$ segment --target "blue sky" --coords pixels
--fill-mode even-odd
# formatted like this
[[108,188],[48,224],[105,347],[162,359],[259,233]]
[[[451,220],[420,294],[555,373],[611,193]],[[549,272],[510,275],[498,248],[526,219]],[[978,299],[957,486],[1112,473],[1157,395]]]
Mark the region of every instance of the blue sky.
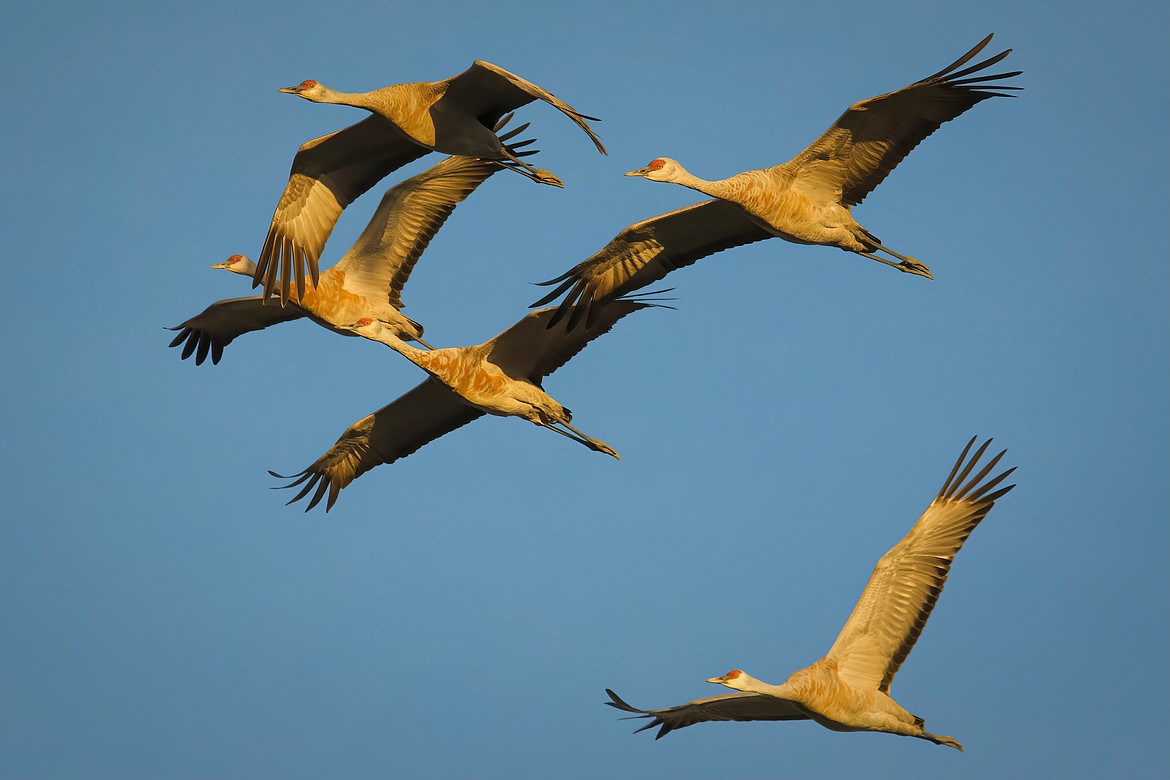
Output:
[[[1,212],[7,273],[0,428],[4,516],[0,529],[0,776],[13,778],[722,777],[1165,777],[1167,770],[1170,315],[1167,252],[1167,10],[1163,2],[1057,5],[994,1],[957,10],[935,3],[744,3],[385,3],[37,4],[6,10],[0,41],[7,91]],[[329,515],[286,507],[265,470],[299,471],[351,423],[420,382],[420,371],[385,348],[298,322],[238,339],[217,366],[180,361],[166,330],[218,299],[249,294],[246,280],[206,268],[238,251],[256,256],[298,144],[363,118],[358,109],[313,105],[275,91],[310,78],[349,92],[454,75],[481,57],[535,81],[601,122],[608,158],[551,107],[526,106],[545,166],[567,182],[563,192],[502,172],[463,203],[429,248],[405,291],[406,310],[438,345],[477,344],[519,319],[545,280],[592,254],[627,224],[701,199],[683,188],[621,177],[656,156],[673,156],[707,179],[788,160],[854,101],[905,85],[946,65],[990,31],[1022,75],[1020,99],[986,101],[927,140],[854,212],[865,227],[934,270],[934,283],[835,250],[768,241],[716,255],[670,277],[678,309],[633,314],[544,383],[584,431],[616,447],[620,463],[517,420],[486,418],[352,484]],[[1006,446],[1017,484],[962,550],[934,616],[892,688],[901,704],[966,745],[966,754],[887,735],[834,733],[808,723],[706,724],[655,741],[601,703],[608,686],[639,707],[661,707],[720,692],[702,680],[738,667],[773,683],[827,651],[877,560],[914,522],[973,433]],[[388,186],[438,161],[431,155],[396,173],[345,212],[321,260],[330,266],[354,240]]]

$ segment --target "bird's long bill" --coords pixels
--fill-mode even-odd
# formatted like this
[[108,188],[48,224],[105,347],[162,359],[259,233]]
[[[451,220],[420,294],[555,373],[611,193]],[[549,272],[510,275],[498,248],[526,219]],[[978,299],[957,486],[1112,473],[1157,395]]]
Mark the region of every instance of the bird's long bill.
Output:
[[625,173],[624,176],[646,176],[649,171],[649,167],[645,167]]
[[298,86],[295,86],[280,88],[277,90],[279,93],[298,94],[300,90],[299,84]]

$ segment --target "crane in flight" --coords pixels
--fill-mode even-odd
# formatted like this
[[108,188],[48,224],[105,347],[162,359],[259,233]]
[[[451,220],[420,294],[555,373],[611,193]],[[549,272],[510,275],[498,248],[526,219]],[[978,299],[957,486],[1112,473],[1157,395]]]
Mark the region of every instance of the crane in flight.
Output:
[[[278,323],[306,317],[335,332],[349,336],[356,335],[344,326],[366,315],[377,319],[403,339],[422,342],[423,327],[403,314],[402,290],[420,257],[457,205],[501,168],[495,161],[453,156],[389,189],[355,244],[287,307],[265,306],[263,296],[221,300],[171,330],[179,331],[169,347],[183,346],[182,360],[194,354],[197,366],[210,354],[213,364],[218,363],[225,347],[240,335]],[[212,267],[251,277],[256,265],[244,255],[237,254]],[[526,129],[526,124],[508,133],[507,138]],[[521,141],[512,148],[523,147],[533,141]]]
[[596,317],[591,328],[547,328],[547,321],[556,311],[551,308],[531,312],[509,328],[481,345],[425,351],[411,347],[375,320],[364,318],[350,326],[362,336],[383,342],[431,374],[427,380],[388,405],[350,425],[332,447],[303,471],[287,476],[271,471],[272,476],[293,481],[280,487],[304,486],[288,503],[293,503],[312,493],[305,512],[317,505],[327,493],[326,512],[333,506],[341,489],[370,469],[406,457],[428,443],[486,414],[519,417],[580,443],[590,449],[619,458],[617,452],[608,445],[583,433],[572,425],[572,413],[542,389],[542,379],[566,363],[594,339],[610,330],[621,318],[640,309],[662,306],[648,300],[618,299],[608,304]]
[[[817,139],[793,159],[781,165],[743,172],[721,180],[709,181],[693,175],[674,159],[661,157],[625,175],[678,184],[737,205],[755,223],[773,235],[795,243],[838,247],[912,274],[933,278],[928,267],[914,258],[890,250],[851,216],[851,207],[859,204],[919,143],[944,124],[986,99],[1011,96],[1002,91],[1021,88],[992,84],[1021,74],[1017,71],[985,75],[981,72],[1008,57],[1010,49],[959,71],[993,39],[990,35],[945,69],[898,90],[853,104]],[[712,225],[712,231],[738,230],[737,220],[729,220],[728,225]],[[881,258],[879,251],[897,259]]]
[[536,84],[491,63],[477,59],[465,72],[441,81],[397,84],[362,93],[339,92],[312,80],[278,90],[313,102],[347,105],[368,110],[374,115],[349,127],[306,143],[295,156],[288,184],[281,197],[257,262],[253,287],[263,284],[265,300],[280,283],[281,305],[287,305],[290,274],[295,276],[298,290],[303,292],[306,268],[315,282],[318,275],[317,260],[341,210],[389,173],[431,151],[492,160],[539,183],[564,186],[555,175],[526,163],[497,133],[500,117],[538,99],[563,112],[584,131],[603,155],[607,150],[587,122],[601,120],[581,113]]
[[903,539],[879,560],[860,598],[827,655],[809,666],[794,672],[780,685],[768,685],[737,669],[706,681],[732,688],[736,693],[695,700],[675,707],[649,710],[634,708],[608,689],[609,705],[651,720],[640,731],[660,725],[657,739],[678,728],[709,721],[812,720],[834,731],[873,731],[915,737],[962,750],[962,746],[953,737],[926,732],[923,719],[911,714],[889,696],[890,684],[919,637],[943,589],[955,554],[997,501],[1015,486],[998,487],[1015,469],[1010,469],[988,479],[1006,451],[1001,452],[970,477],[991,442],[989,438],[967,459],[976,437],[968,442],[936,497]]

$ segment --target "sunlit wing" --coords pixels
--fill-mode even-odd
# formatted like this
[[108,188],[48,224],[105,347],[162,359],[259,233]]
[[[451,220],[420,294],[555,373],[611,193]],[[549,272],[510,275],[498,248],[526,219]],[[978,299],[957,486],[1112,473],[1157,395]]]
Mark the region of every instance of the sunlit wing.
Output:
[[343,209],[392,171],[428,153],[428,149],[415,144],[388,120],[374,115],[346,128],[312,140],[301,146],[294,158],[289,181],[279,201],[257,262],[253,287],[263,284],[265,300],[278,289],[282,306],[289,300],[291,279],[295,278],[299,298],[304,293],[306,266],[314,284],[319,277],[318,262],[322,251]]
[[562,275],[541,285],[559,285],[532,306],[545,305],[567,292],[549,323],[554,325],[568,314],[570,330],[583,319],[590,327],[594,321],[594,312],[603,310],[606,302],[656,282],[672,271],[720,251],[773,237],[770,233],[752,222],[739,206],[724,200],[710,200],[650,218],[628,226],[599,251]]
[[605,689],[611,700],[605,704],[650,720],[634,733],[660,726],[655,738],[659,739],[671,731],[704,722],[723,721],[764,721],[805,720],[809,718],[795,704],[784,699],[753,693],[734,693],[694,700],[680,706],[650,710],[644,710],[633,707],[620,698],[613,690]]
[[606,150],[600,139],[586,122],[600,119],[584,115],[556,97],[550,92],[489,62],[477,60],[469,69],[449,80],[446,93],[435,106],[439,107],[449,100],[490,127],[506,113],[536,100],[541,100],[553,106],[572,119],[590,138],[600,152],[604,154]]
[[309,316],[305,310],[294,304],[286,308],[265,306],[260,296],[222,300],[212,304],[199,314],[168,330],[181,331],[168,346],[173,347],[183,345],[181,359],[186,359],[195,353],[195,365],[201,365],[210,353],[213,365],[219,362],[224,348],[239,335],[262,329],[274,324]]
[[454,209],[490,176],[503,168],[491,161],[453,156],[388,190],[366,228],[336,266],[344,275],[344,288],[372,300],[389,295],[389,303],[398,310],[403,308],[401,293],[417,261]]
[[482,416],[483,412],[467,405],[449,387],[434,379],[427,380],[388,405],[350,425],[334,445],[311,465],[299,473],[286,476],[269,471],[276,478],[294,480],[281,488],[291,488],[303,484],[302,488],[288,503],[293,503],[312,494],[305,512],[315,507],[328,492],[326,511],[332,508],[341,490],[370,469],[406,457],[428,443]]
[[939,72],[896,91],[855,103],[837,121],[806,149],[782,167],[793,168],[828,160],[841,164],[832,170],[838,178],[834,186],[841,190],[841,203],[857,205],[923,140],[945,123],[957,117],[981,101],[993,97],[1010,96],[999,90],[1017,90],[1021,88],[990,83],[1018,75],[1021,71],[967,77],[1001,61],[1011,53],[1010,49],[965,69],[956,71],[984,49],[991,39],[991,34],[961,58]]
[[886,693],[896,673],[918,639],[945,584],[953,559],[969,535],[991,509],[996,501],[1014,487],[995,488],[1016,469],[1010,469],[988,480],[989,475],[1004,455],[1002,451],[968,479],[990,443],[986,441],[968,461],[967,456],[974,442],[974,437],[963,451],[938,495],[904,538],[880,559],[853,611],[826,657],[837,662],[839,676],[857,689],[877,689]]

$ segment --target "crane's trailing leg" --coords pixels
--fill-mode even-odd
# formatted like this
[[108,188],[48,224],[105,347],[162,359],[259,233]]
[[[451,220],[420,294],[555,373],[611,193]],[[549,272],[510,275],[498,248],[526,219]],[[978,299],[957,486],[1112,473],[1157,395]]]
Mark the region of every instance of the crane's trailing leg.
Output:
[[952,737],[944,735],[936,735],[924,731],[920,737],[936,744],[943,745],[954,748],[962,752],[964,749],[960,743]]
[[[522,152],[518,150],[535,142],[535,138],[512,144],[504,143],[529,127],[529,123],[526,123],[504,134],[498,136],[502,148],[501,152],[505,159],[496,161],[503,167],[516,172],[539,183],[547,184],[563,188],[563,182],[557,177],[546,170],[534,168],[519,158],[536,154],[540,150],[527,150]],[[499,132],[513,116],[514,111],[501,118],[494,127],[492,131]]]
[[933,277],[928,267],[915,259],[911,257],[903,256],[892,252],[879,245],[877,248],[887,252],[896,257],[900,258],[903,262],[894,262],[876,255],[870,252],[858,251],[857,254],[890,266],[904,272],[922,276],[933,280]]
[[533,420],[539,425],[557,433],[565,437],[582,444],[592,450],[610,455],[616,459],[620,460],[618,453],[605,443],[587,436],[569,424],[561,420],[560,423],[575,433],[575,435],[559,428],[547,422]]
[[562,421],[561,424],[581,438],[582,443],[595,451],[610,455],[616,459],[620,460],[620,457],[616,451],[608,445],[599,440],[593,439],[571,425],[570,423]]
[[562,188],[564,187],[563,182],[556,176],[547,170],[535,168],[522,161],[505,147],[503,153],[506,159],[496,161],[503,167],[516,172],[536,182]]
[[[863,247],[865,251],[860,251],[853,249],[846,251],[853,251],[861,255],[896,268],[901,271],[934,279],[928,267],[914,258],[896,252],[883,245],[878,238],[861,226],[855,224],[854,237]],[[901,263],[896,263],[874,255],[875,251],[881,251],[898,259]]]

